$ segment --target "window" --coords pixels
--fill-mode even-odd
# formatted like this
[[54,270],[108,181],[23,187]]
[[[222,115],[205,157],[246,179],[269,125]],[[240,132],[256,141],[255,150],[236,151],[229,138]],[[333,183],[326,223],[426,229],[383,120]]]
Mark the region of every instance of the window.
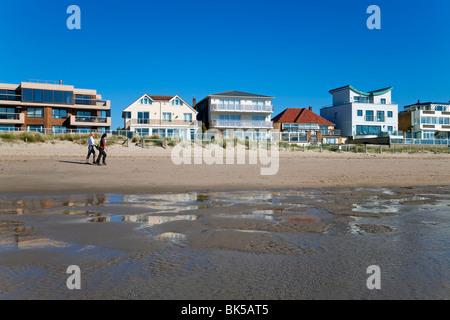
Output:
[[12,90],[0,90],[0,100],[18,101],[20,101],[20,96],[16,95],[16,92]]
[[5,107],[0,107],[0,119],[19,119],[19,114],[16,114],[15,112],[15,108]]
[[440,117],[439,118],[439,124],[442,125],[449,125],[450,123],[450,118]]
[[141,136],[149,136],[150,134],[149,128],[136,128],[135,130],[138,135]]
[[393,132],[393,126],[388,126],[388,132]]
[[153,104],[152,103],[152,101],[147,97],[145,97],[140,100],[140,104],[149,105]]
[[39,132],[43,133],[43,125],[29,125],[27,128],[28,131],[32,131]]
[[386,104],[386,99],[381,99],[381,104]]
[[33,89],[33,101],[36,102],[42,102],[43,100],[43,90]]
[[67,131],[66,127],[62,126],[53,126],[52,128],[52,132],[57,134],[58,133],[66,133]]
[[265,121],[265,116],[252,116],[252,121]]
[[376,135],[380,133],[381,133],[381,126],[365,126],[357,125],[356,128],[356,135]]
[[15,126],[13,125],[0,125],[0,132],[6,132],[13,131],[15,130]]
[[384,111],[377,111],[377,122],[384,122],[385,120],[385,115]]
[[445,108],[442,106],[436,106],[435,109],[435,111],[445,111]]
[[334,115],[334,119],[338,119],[338,112],[335,112]]
[[241,120],[241,119],[240,115],[219,115],[219,120],[226,120],[237,121]]
[[43,118],[43,108],[28,108],[27,111],[27,117],[32,118]]
[[366,110],[366,117],[365,121],[374,121],[374,111],[372,110]]
[[173,99],[171,103],[173,105],[178,106],[182,106],[183,104],[183,103],[180,99],[176,98],[177,99]]
[[437,132],[433,131],[423,131],[422,138],[423,139],[435,139],[435,133]]
[[138,112],[138,124],[149,124],[149,112]]
[[171,122],[171,115],[173,115],[169,112],[164,112],[163,115],[163,121],[170,122]]
[[73,104],[73,92],[67,91],[42,90],[40,89],[28,89],[24,88],[22,91],[22,101],[27,102],[39,102],[54,103]]
[[82,117],[91,117],[91,115],[92,115],[90,111],[77,111],[77,116]]
[[357,115],[358,117],[362,117],[363,115],[363,111],[361,110],[357,110]]
[[192,122],[192,114],[190,113],[184,113],[184,122]]
[[393,116],[393,112],[392,111],[388,111],[387,113],[387,117],[390,118],[394,117]]
[[437,118],[435,117],[422,117],[421,120],[421,124],[437,124]]
[[53,109],[52,112],[52,117],[56,119],[63,119],[67,117],[67,110],[63,109]]
[[125,114],[125,119],[130,119],[131,117],[131,112],[125,112],[124,116]]
[[92,104],[91,103],[91,96],[89,95],[75,95],[75,104],[88,105]]
[[368,103],[368,97],[364,97],[356,96],[354,98],[354,102],[357,103]]

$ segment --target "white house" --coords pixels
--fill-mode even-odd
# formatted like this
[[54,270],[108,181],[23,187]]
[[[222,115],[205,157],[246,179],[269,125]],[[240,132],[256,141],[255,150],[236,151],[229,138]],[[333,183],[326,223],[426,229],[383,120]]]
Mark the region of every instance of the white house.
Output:
[[196,121],[197,113],[190,104],[177,95],[172,96],[162,95],[151,95],[145,94],[123,110],[122,115],[124,119],[124,129],[133,131],[137,134],[142,136],[153,135],[158,135],[162,137],[178,137],[182,140],[192,140],[195,134],[199,129]]
[[345,137],[352,137],[374,135],[379,135],[383,133],[393,134],[398,131],[398,105],[393,103],[391,97],[391,92],[393,87],[367,92],[359,91],[351,85],[335,89],[329,91],[333,98],[333,106],[325,107],[320,110],[320,115],[324,118],[336,124],[335,128],[341,130],[341,135]]
[[204,123],[208,129],[217,129],[223,132],[225,137],[245,137],[240,133],[251,130],[255,130],[256,134],[245,138],[256,139],[266,139],[270,130],[274,128],[271,120],[271,116],[273,109],[271,102],[274,98],[269,96],[260,95],[237,91],[229,91],[221,93],[211,94],[202,100],[196,105],[196,109],[199,113],[197,118]]

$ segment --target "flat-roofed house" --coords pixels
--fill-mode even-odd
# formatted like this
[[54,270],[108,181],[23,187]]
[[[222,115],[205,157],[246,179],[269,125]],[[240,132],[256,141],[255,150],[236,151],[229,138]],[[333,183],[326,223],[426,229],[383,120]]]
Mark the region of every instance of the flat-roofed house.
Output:
[[19,84],[0,84],[0,131],[18,131],[25,130],[50,133],[81,132],[88,132],[93,131],[104,132],[110,130],[111,123],[110,106],[110,100],[103,100],[96,90],[88,89],[78,89],[71,85],[64,85],[62,81],[30,80]]
[[267,139],[269,136],[269,132],[273,127],[271,120],[271,115],[273,112],[273,107],[271,103],[274,97],[238,91],[230,91],[209,95],[196,104],[196,109],[199,113],[197,119],[206,125],[206,129],[216,129],[222,132],[225,138],[231,138],[235,137],[242,138],[248,138],[254,140]]

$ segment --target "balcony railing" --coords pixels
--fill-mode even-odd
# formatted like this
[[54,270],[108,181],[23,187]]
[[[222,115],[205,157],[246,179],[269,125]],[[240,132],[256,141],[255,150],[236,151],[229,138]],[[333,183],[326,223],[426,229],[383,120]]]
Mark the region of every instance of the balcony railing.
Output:
[[70,118],[70,125],[75,126],[110,126],[111,124],[111,118],[109,117],[100,117],[84,116],[80,116],[72,115]]
[[0,123],[3,124],[24,124],[24,120],[25,118],[24,113],[0,113]]
[[242,120],[213,120],[212,123],[212,127],[217,128],[257,128],[272,129],[273,127],[273,122],[271,121],[262,121]]
[[263,112],[272,113],[273,111],[273,107],[272,105],[266,106],[268,105],[258,105],[254,104],[246,105],[238,104],[240,105],[224,104],[214,104],[210,107],[212,111],[223,111],[244,112]]
[[107,101],[105,101],[93,99],[75,98],[74,100],[76,105],[96,106],[107,106]]
[[7,101],[21,101],[21,95],[6,93],[0,93],[0,100]]
[[138,124],[147,125],[171,125],[184,126],[188,126],[197,125],[197,121],[195,120],[180,120],[174,119],[176,120],[158,119],[131,119],[127,121],[127,125],[134,125]]

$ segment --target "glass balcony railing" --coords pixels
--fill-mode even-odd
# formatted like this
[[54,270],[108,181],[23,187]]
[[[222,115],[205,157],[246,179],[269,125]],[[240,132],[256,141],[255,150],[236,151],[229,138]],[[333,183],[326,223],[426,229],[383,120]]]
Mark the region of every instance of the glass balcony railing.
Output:
[[252,104],[248,105],[238,104],[213,104],[211,108],[213,112],[214,111],[224,111],[245,112],[273,112],[273,106],[271,105],[262,105]]
[[5,120],[20,120],[20,113],[0,113],[0,119]]
[[216,128],[259,128],[272,129],[273,127],[273,122],[271,121],[262,121],[242,120],[213,120],[212,122],[212,126]]
[[81,122],[98,123],[106,123],[108,122],[108,118],[104,117],[100,117],[84,116],[75,116],[75,122]]

